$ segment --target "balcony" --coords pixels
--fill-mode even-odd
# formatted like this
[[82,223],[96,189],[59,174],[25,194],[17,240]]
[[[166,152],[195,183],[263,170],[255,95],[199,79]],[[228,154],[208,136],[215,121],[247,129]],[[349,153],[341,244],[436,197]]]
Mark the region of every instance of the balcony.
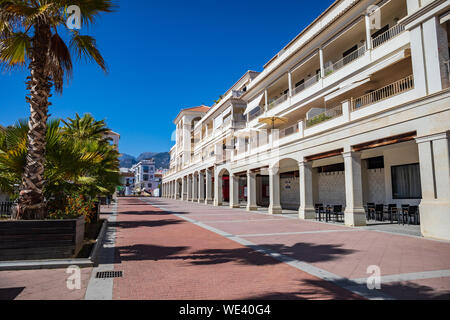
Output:
[[286,128],[280,130],[279,133],[279,137],[280,139],[286,137],[287,137],[294,134],[299,132],[299,126],[297,122],[296,124]]
[[405,27],[402,25],[395,25],[395,26],[391,28],[385,32],[376,37],[372,39],[372,48],[375,48],[396,37],[405,31]]
[[288,93],[286,93],[277,98],[272,99],[268,104],[268,110],[272,109],[280,104],[284,102],[288,99]]
[[341,114],[343,114],[342,104],[339,104],[339,105],[328,109],[321,113],[306,121],[306,128],[310,128],[321,123],[325,122],[343,115]]
[[260,107],[258,108],[256,108],[248,113],[248,120],[249,122],[259,117],[263,112],[262,108]]
[[296,87],[293,90],[293,95],[295,95],[310,87],[320,81],[320,74],[317,74],[305,80],[304,81],[304,82],[300,84]]
[[363,45],[351,53],[334,63],[333,63],[328,66],[324,68],[324,76],[326,77],[330,75],[336,71],[364,56],[364,55],[366,51],[366,47],[367,46]]
[[414,89],[414,81],[413,74],[409,76],[404,78],[397,81],[386,86],[364,95],[352,100],[352,107],[353,111],[387,99],[400,94],[408,91]]

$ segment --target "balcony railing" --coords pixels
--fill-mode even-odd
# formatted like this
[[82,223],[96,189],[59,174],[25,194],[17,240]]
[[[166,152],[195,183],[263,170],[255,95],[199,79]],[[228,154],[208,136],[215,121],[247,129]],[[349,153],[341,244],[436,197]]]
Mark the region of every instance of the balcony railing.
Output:
[[317,83],[320,79],[320,74],[317,74],[313,76],[304,81],[304,83],[303,83],[295,88],[294,87],[293,94],[294,95],[295,95],[313,85]]
[[250,112],[248,115],[248,120],[249,122],[255,119],[261,115],[262,113],[263,112],[261,107],[260,106],[258,110],[254,112]]
[[413,74],[407,77],[397,81],[384,87],[374,91],[365,95],[352,100],[352,107],[354,111],[358,109],[381,101],[410,90],[414,88],[414,81]]
[[279,138],[283,138],[291,135],[298,132],[299,130],[299,128],[298,123],[294,125],[284,129],[280,130],[279,134]]
[[272,109],[273,108],[282,103],[288,99],[288,93],[284,94],[278,98],[271,100],[268,105],[268,110]]
[[311,127],[330,120],[337,117],[341,116],[343,114],[342,105],[341,103],[340,105],[336,106],[325,111],[315,116],[307,121],[306,122],[306,127],[309,128]]
[[346,65],[358,59],[363,56],[366,51],[366,46],[364,45],[359,48],[353,52],[349,54],[340,60],[332,64],[324,69],[324,71],[325,77],[342,68]]
[[402,25],[398,24],[396,25],[380,35],[373,39],[372,40],[372,47],[375,48],[395,37],[397,36],[404,31],[405,31],[405,27]]

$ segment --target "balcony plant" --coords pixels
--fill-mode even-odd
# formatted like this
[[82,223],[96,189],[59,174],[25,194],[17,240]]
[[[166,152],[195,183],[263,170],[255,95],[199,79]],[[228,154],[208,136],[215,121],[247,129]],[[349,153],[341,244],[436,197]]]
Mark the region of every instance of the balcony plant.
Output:
[[325,113],[321,113],[323,114],[320,114],[307,121],[307,123],[308,127],[313,126],[320,123],[328,120],[332,118],[331,116],[327,116]]

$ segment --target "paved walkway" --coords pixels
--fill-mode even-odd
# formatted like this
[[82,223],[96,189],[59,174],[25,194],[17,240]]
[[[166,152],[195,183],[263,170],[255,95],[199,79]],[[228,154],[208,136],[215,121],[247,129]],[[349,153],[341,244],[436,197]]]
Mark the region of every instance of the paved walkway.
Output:
[[[450,299],[450,243],[408,236],[310,221],[303,221],[282,216],[275,216],[259,213],[249,213],[244,210],[163,199],[150,198],[141,200],[133,198],[121,198],[119,205],[116,228],[114,271],[123,271],[124,276],[114,280],[112,298],[117,299],[330,299],[366,298],[397,299]],[[366,284],[367,268],[373,265],[379,266],[382,278],[382,290],[369,290]]]
[[[273,216],[261,213],[249,213],[244,210],[163,199],[120,198],[118,206],[110,208],[106,215],[110,221],[106,242],[101,252],[101,264],[95,269],[82,269],[82,290],[69,291],[66,286],[67,275],[64,270],[49,270],[0,272],[0,299],[106,299],[350,299],[450,299],[450,243],[409,236],[310,221],[303,221],[286,216]],[[382,279],[381,290],[369,290],[366,285],[367,267],[375,264],[380,267]],[[96,271],[113,271],[123,271],[123,277],[112,279],[95,279]]]

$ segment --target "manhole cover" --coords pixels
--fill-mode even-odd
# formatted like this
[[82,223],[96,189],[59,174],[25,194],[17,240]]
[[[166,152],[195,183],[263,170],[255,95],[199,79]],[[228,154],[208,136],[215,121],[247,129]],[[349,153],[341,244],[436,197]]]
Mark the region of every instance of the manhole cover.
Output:
[[104,279],[109,278],[116,278],[123,277],[123,272],[121,271],[105,271],[101,272],[97,272],[96,274],[96,278]]

